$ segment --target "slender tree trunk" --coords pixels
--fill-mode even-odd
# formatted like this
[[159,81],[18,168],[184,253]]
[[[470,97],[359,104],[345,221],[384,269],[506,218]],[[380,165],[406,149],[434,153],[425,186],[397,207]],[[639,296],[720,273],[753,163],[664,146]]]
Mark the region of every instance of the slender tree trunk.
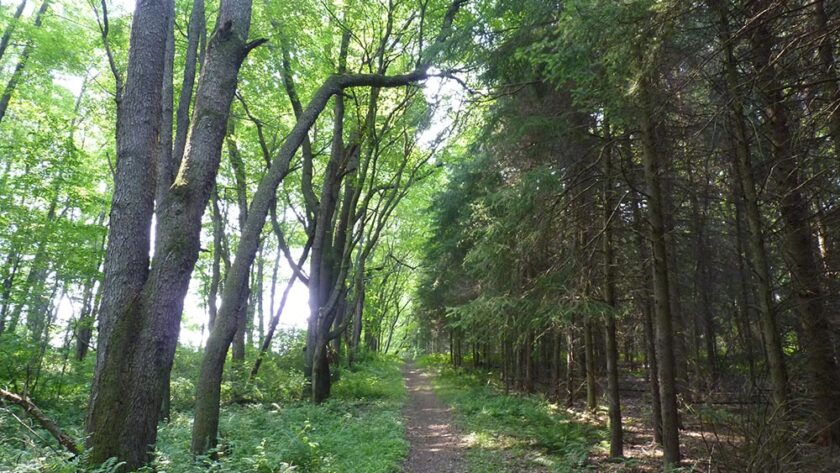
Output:
[[16,306],[14,313],[12,314],[10,327],[14,332],[24,308],[26,308],[26,325],[32,341],[38,341],[43,330],[45,321],[48,317],[49,305],[52,300],[45,298],[45,285],[49,276],[51,264],[49,255],[47,251],[47,245],[53,232],[57,215],[56,208],[58,201],[58,187],[56,184],[44,222],[44,229],[41,234],[24,284],[25,294],[22,302]]
[[587,317],[584,322],[584,337],[585,359],[586,381],[587,403],[587,410],[594,412],[597,408],[597,388],[595,354],[593,332],[593,322]]
[[716,0],[714,3],[719,14],[721,42],[725,45],[725,75],[730,106],[734,166],[734,173],[743,202],[748,229],[746,246],[750,273],[756,292],[756,301],[772,385],[774,402],[777,407],[785,406],[788,398],[788,384],[781,339],[773,309],[770,272],[764,240],[763,226],[753,174],[747,127],[737,69],[737,65],[728,22],[728,14],[724,7]]
[[[175,14],[170,14],[169,23],[167,30],[167,34],[161,97],[161,113],[160,130],[157,143],[158,147],[156,165],[157,166],[155,200],[158,208],[174,180],[177,169],[177,164],[174,160],[173,151],[173,109],[174,105],[173,74],[175,55],[175,41],[174,37],[175,21]],[[171,396],[170,383],[170,373],[167,371],[164,386],[164,392],[159,417],[160,421],[168,421],[170,417]]]
[[21,0],[16,9],[12,19],[0,39],[0,61],[2,61],[9,44],[12,35],[17,26],[17,24],[27,3],[27,0]]
[[8,310],[12,303],[12,292],[17,274],[20,266],[21,258],[13,249],[7,257],[6,263],[4,267],[5,272],[2,284],[2,292],[0,292],[2,299],[0,303],[0,334],[4,333],[6,326],[6,321]]
[[829,30],[829,20],[824,0],[814,0],[813,4],[814,10],[813,14],[814,30],[817,42],[817,55],[822,76],[821,93],[828,118],[829,133],[833,142],[835,157],[840,159],[840,80],[837,70],[837,63],[835,56],[833,38],[837,38]]
[[[700,318],[699,323],[695,323],[696,356],[699,360],[699,338],[702,333],[703,338],[706,362],[708,370],[709,388],[713,389],[718,385],[719,377],[713,313],[712,287],[710,253],[706,234],[707,226],[709,201],[708,188],[711,184],[707,173],[702,184],[702,202],[695,200],[693,207],[696,211],[694,222],[695,226],[694,231],[696,239],[695,244],[695,321]],[[702,328],[698,326],[702,323]]]
[[[232,136],[234,132],[234,125],[230,122],[227,141],[228,153],[234,177],[238,209],[240,236],[244,231],[247,220],[248,206],[246,175],[243,162],[237,145]],[[232,358],[236,372],[240,371],[246,355],[246,332],[248,323],[248,315],[250,308],[248,301],[250,294],[250,269],[248,279],[245,283],[248,289],[239,307],[237,315],[237,329],[233,340],[232,353]]]
[[175,55],[175,40],[174,36],[175,22],[174,15],[170,15],[165,46],[165,55],[161,96],[161,110],[160,129],[157,142],[158,149],[156,159],[156,180],[155,201],[158,208],[174,180],[178,163],[174,161],[173,150],[173,109],[174,105],[173,74]]
[[[301,187],[310,224],[306,231],[312,236],[313,230],[312,225],[316,223],[319,203],[312,186],[313,170],[313,155],[308,135],[306,135],[301,144],[302,164]],[[283,72],[282,76],[284,87],[292,107],[296,119],[300,120],[303,113],[303,109],[295,86],[291,64],[291,56],[290,47],[278,22],[272,21],[272,25],[276,31],[280,32],[281,39],[280,44]]]
[[278,276],[282,251],[278,248],[275,256],[274,263],[272,267],[272,272],[270,286],[270,291],[269,314],[270,316],[275,313],[276,293],[276,288],[278,281]]
[[[665,232],[665,249],[669,259],[667,263],[669,270],[669,300],[672,319],[676,389],[690,394],[689,386],[691,385],[691,368],[687,343],[686,317],[682,307],[681,290],[679,279],[677,251],[680,247],[674,235],[673,214],[676,210],[671,209],[672,193],[667,179],[663,179],[667,192],[663,189],[662,198],[664,215],[663,219]],[[669,172],[663,169],[663,173]]]
[[658,370],[655,336],[653,321],[650,285],[645,276],[651,272],[650,263],[650,253],[643,235],[643,222],[639,204],[639,200],[633,200],[633,217],[636,228],[635,237],[640,266],[642,269],[638,277],[642,282],[638,304],[641,311],[645,338],[645,352],[647,360],[647,374],[651,397],[651,420],[654,430],[654,441],[660,444],[662,443],[662,413],[659,387]]
[[743,219],[743,200],[740,195],[735,195],[735,209],[736,221],[736,240],[738,257],[739,289],[737,301],[737,313],[740,336],[746,353],[749,369],[750,385],[754,390],[757,385],[752,325],[750,314],[750,296],[753,277],[748,273],[744,246],[745,234]]
[[[607,347],[606,354],[610,428],[610,457],[623,457],[623,438],[618,371],[618,349],[615,314],[617,307],[615,284],[614,242],[612,218],[614,208],[612,158],[611,144],[607,144],[607,148],[604,157],[604,188],[603,192],[604,212],[603,224],[604,284],[604,295],[605,303],[609,306],[606,318],[606,325]],[[606,138],[610,140],[608,124]]]
[[661,445],[663,441],[663,429],[661,401],[660,395],[656,346],[651,304],[648,296],[645,297],[643,313],[645,327],[646,345],[647,354],[649,362],[648,371],[649,384],[651,392],[651,406],[652,422],[654,430],[654,441]]
[[263,293],[264,283],[264,262],[263,253],[264,247],[261,245],[257,265],[258,263],[256,281],[255,280],[256,289],[254,292],[256,301],[257,325],[257,343],[261,346],[264,339],[265,322],[264,317]]
[[209,316],[207,328],[209,333],[212,331],[218,313],[217,301],[221,277],[221,264],[223,251],[222,244],[224,237],[224,224],[219,205],[218,188],[215,184],[211,193],[212,207],[213,237],[213,258],[211,268],[211,278],[208,293],[208,306]]
[[[10,101],[15,90],[23,77],[23,73],[32,52],[33,44],[30,39],[25,45],[19,57],[15,68],[0,98],[0,121],[1,123],[7,111]],[[41,5],[36,14],[34,24],[35,28],[40,28],[42,22],[43,16],[49,7],[51,0],[44,0]]]
[[567,351],[566,356],[566,406],[570,408],[573,407],[575,400],[575,379],[574,375],[575,369],[575,354],[576,348],[573,321],[566,329],[566,347]]
[[[76,342],[75,359],[82,362],[90,348],[90,342],[101,298],[102,286],[102,280],[98,277],[90,277],[87,282],[84,290],[82,311],[76,324],[75,331]],[[97,253],[96,270],[99,270],[104,255],[105,245],[105,237],[103,236],[97,249]],[[96,224],[101,225],[104,220],[104,213],[101,213]]]
[[197,62],[199,51],[199,44],[206,33],[204,0],[193,0],[188,28],[183,77],[176,115],[176,128],[173,146],[172,161],[176,172],[183,158],[190,124],[190,107],[192,100],[196,74]]
[[290,291],[293,286],[297,276],[293,274],[286,286],[282,295],[277,309],[269,323],[269,326],[265,337],[262,342],[261,348],[250,373],[250,379],[253,380],[257,375],[263,359],[270,349],[273,338],[288,297]]
[[640,114],[643,164],[648,197],[647,201],[650,238],[652,243],[654,303],[656,317],[656,346],[662,420],[663,448],[666,469],[679,466],[681,456],[679,447],[678,414],[676,394],[676,381],[674,349],[674,334],[672,322],[667,247],[665,237],[664,209],[661,185],[663,165],[657,146],[655,125],[652,118],[654,103],[649,96],[651,85],[648,78],[643,78],[640,86],[641,104]]
[[348,350],[348,366],[352,366],[353,358],[358,354],[360,347],[363,317],[365,294],[365,261],[357,257],[356,268],[356,274],[354,280],[354,295],[353,299],[354,303],[352,330],[350,347]]
[[562,371],[561,364],[561,340],[562,334],[556,327],[553,331],[552,340],[552,356],[551,379],[551,390],[550,390],[552,398],[559,402],[561,395],[561,386],[560,388]]

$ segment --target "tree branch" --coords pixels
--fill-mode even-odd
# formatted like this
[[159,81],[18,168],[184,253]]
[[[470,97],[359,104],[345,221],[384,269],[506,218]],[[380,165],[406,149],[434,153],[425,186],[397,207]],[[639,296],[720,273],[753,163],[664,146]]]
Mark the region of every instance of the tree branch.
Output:
[[50,433],[58,442],[61,446],[74,455],[80,454],[81,450],[76,444],[74,440],[62,431],[55,422],[50,419],[29,399],[8,391],[4,389],[0,389],[0,399],[19,406],[29,415],[42,427]]

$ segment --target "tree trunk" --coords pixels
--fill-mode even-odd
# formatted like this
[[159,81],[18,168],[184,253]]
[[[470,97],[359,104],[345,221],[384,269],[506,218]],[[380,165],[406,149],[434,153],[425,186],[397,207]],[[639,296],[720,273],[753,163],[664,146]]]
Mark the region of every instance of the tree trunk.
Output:
[[97,287],[96,293],[93,290],[98,279],[90,278],[84,287],[83,298],[82,311],[76,324],[75,331],[76,344],[75,349],[75,359],[78,361],[83,361],[90,347],[90,342],[92,335],[96,312],[96,308],[100,299],[101,289],[101,282]]
[[750,312],[751,305],[750,300],[752,277],[748,272],[744,247],[745,233],[743,219],[743,200],[738,194],[735,198],[736,229],[735,227],[738,258],[739,288],[737,303],[737,311],[739,332],[747,357],[751,389],[755,389],[757,384],[752,326]]
[[[15,68],[0,98],[0,121],[1,123],[7,111],[10,101],[15,90],[22,78],[24,70],[27,64],[32,51],[33,44],[30,39],[25,45],[19,57]],[[34,28],[40,28],[44,14],[49,7],[51,0],[44,0],[41,5],[36,14],[34,24]]]
[[[604,163],[604,186],[603,197],[604,207],[603,220],[604,288],[604,298],[608,308],[606,316],[606,326],[607,348],[606,352],[607,374],[607,390],[609,405],[610,433],[610,456],[614,458],[623,456],[623,438],[618,371],[618,349],[615,314],[617,307],[615,288],[615,271],[613,225],[611,221],[615,204],[613,193],[613,186],[612,155],[611,144],[606,144],[607,148],[603,157]],[[606,140],[611,140],[608,125],[607,126]]]
[[20,266],[21,258],[14,249],[8,254],[4,269],[5,273],[3,278],[0,304],[0,334],[4,333],[6,326],[6,319],[8,311],[12,303],[12,291],[17,274]]
[[[234,308],[238,306],[245,293],[248,270],[257,252],[260,234],[267,217],[277,187],[289,170],[289,163],[311,127],[332,96],[347,88],[360,86],[391,87],[401,87],[428,77],[428,67],[424,66],[407,74],[392,76],[372,74],[355,74],[333,75],[315,92],[306,108],[274,158],[269,169],[260,181],[249,208],[248,220],[230,272],[226,278],[222,304],[218,314],[216,324],[205,349],[206,354],[201,367],[197,389],[196,418],[193,425],[192,451],[196,453],[202,453],[215,444],[218,427],[219,396],[221,377],[224,366],[224,359],[233,337],[235,326]],[[204,76],[210,73],[204,70]]]
[[24,308],[26,308],[26,325],[32,341],[39,341],[47,318],[51,299],[45,298],[45,285],[49,276],[51,263],[49,254],[47,252],[47,245],[53,232],[56,218],[56,208],[58,201],[58,189],[54,188],[55,192],[51,199],[44,222],[44,229],[37,244],[24,285],[25,295],[22,302],[16,306],[14,313],[12,314],[10,327],[12,332],[15,330]]
[[[308,322],[306,355],[304,369],[305,376],[312,379],[316,366],[315,355],[323,349],[315,345],[322,336],[318,332],[323,325],[320,318],[326,315],[322,311],[332,285],[334,268],[333,227],[334,216],[338,205],[338,197],[342,176],[339,169],[345,153],[344,138],[344,123],[345,107],[343,94],[339,94],[334,97],[332,139],[330,155],[321,192],[320,204],[317,211],[318,218],[315,225],[310,266],[310,280],[309,291],[310,317]],[[346,29],[341,38],[338,56],[338,73],[343,74],[346,70],[346,65],[350,36],[350,31]],[[324,354],[323,356],[320,377],[322,382],[329,383],[329,367]],[[323,387],[317,387],[313,385],[313,390],[323,390]],[[324,368],[327,375],[324,380]]]
[[120,135],[114,201],[112,206],[111,231],[105,268],[106,280],[103,296],[102,319],[107,325],[94,381],[87,425],[91,463],[99,463],[111,457],[124,461],[126,469],[134,469],[150,461],[150,447],[155,443],[157,421],[175,351],[184,299],[198,254],[202,215],[207,204],[220,161],[221,147],[239,68],[249,49],[245,43],[250,22],[250,2],[223,1],[220,5],[218,27],[210,41],[202,77],[198,89],[190,145],[176,179],[161,203],[159,211],[153,265],[148,267],[149,232],[155,189],[152,162],[160,119],[160,98],[168,18],[173,12],[173,3],[168,1],[139,2],[134,19],[125,94],[120,109]]
[[641,108],[640,115],[643,165],[648,197],[648,216],[652,246],[654,301],[656,325],[656,346],[662,421],[663,447],[666,468],[679,467],[680,457],[674,347],[674,335],[672,320],[668,266],[668,257],[666,249],[663,197],[661,187],[663,164],[657,147],[656,128],[652,118],[654,103],[649,95],[652,85],[647,78],[643,78],[640,87]]
[[188,27],[187,40],[182,84],[176,114],[176,124],[175,137],[173,145],[173,158],[174,168],[176,172],[183,158],[190,124],[190,107],[192,100],[196,74],[199,44],[202,37],[206,34],[205,20],[205,9],[204,0],[193,0]]
[[269,323],[268,330],[263,340],[259,354],[258,354],[249,376],[252,381],[255,378],[258,372],[265,354],[269,351],[279,320],[288,298],[289,293],[296,279],[296,275],[293,274],[288,283],[282,295],[277,309]]
[[208,309],[209,315],[207,328],[209,334],[212,330],[218,313],[217,301],[221,277],[221,264],[223,251],[224,229],[224,224],[220,210],[218,194],[218,187],[214,185],[211,195],[212,206],[213,240],[213,258],[211,268],[211,278],[208,293]]
[[574,334],[573,321],[566,329],[566,347],[567,351],[566,356],[566,406],[570,408],[574,406],[576,389],[574,384],[575,380],[574,376],[575,354],[575,347],[576,347]]
[[[764,104],[764,121],[769,137],[775,165],[772,175],[780,198],[780,214],[784,223],[783,234],[784,249],[798,314],[805,338],[803,342],[817,417],[817,426],[821,440],[834,445],[840,445],[840,405],[836,402],[840,395],[840,371],[835,360],[831,334],[831,327],[824,310],[823,293],[820,273],[816,258],[817,246],[811,222],[808,201],[802,190],[802,182],[799,176],[801,163],[793,148],[793,136],[784,92],[778,79],[778,73],[772,59],[775,39],[766,18],[761,18],[750,37],[755,52],[754,59],[758,74],[757,85]],[[777,11],[765,2],[758,2],[761,14]]]
[[160,127],[157,144],[158,148],[156,160],[156,183],[155,198],[156,206],[159,206],[174,180],[178,164],[174,159],[173,152],[173,109],[174,105],[173,74],[175,55],[175,40],[174,36],[175,20],[173,13],[169,19],[165,49],[165,55],[161,96],[161,112]]
[[352,366],[353,359],[357,355],[360,348],[361,336],[363,321],[364,302],[365,296],[365,262],[357,257],[356,268],[356,272],[354,280],[354,294],[353,299],[354,303],[352,329],[350,346],[348,349],[348,366]]
[[264,273],[263,245],[260,248],[260,255],[258,259],[258,263],[257,274],[255,283],[256,289],[254,292],[256,301],[257,323],[257,344],[262,345],[264,339],[265,333],[264,307],[263,303]]
[[835,58],[833,36],[829,28],[829,20],[824,0],[816,0],[813,2],[814,10],[813,17],[815,34],[817,42],[817,55],[822,76],[821,93],[825,109],[828,116],[828,122],[829,134],[833,141],[835,157],[840,158],[840,81],[837,70],[837,62]]
[[743,201],[748,230],[746,243],[747,260],[753,284],[756,291],[756,301],[772,385],[774,404],[778,407],[784,406],[788,398],[788,382],[781,339],[773,309],[770,269],[765,246],[763,226],[753,174],[747,127],[742,97],[743,92],[739,87],[739,80],[735,55],[728,23],[728,13],[718,0],[713,3],[719,14],[721,42],[725,45],[725,73],[732,126],[730,138],[733,146],[734,174]]
[[[240,241],[246,225],[248,209],[247,186],[245,168],[238,147],[232,136],[234,132],[234,125],[230,122],[228,130],[227,145],[229,157],[234,177],[237,201]],[[237,325],[232,348],[232,358],[238,379],[238,373],[241,369],[245,359],[246,351],[246,332],[248,324],[248,315],[250,308],[248,301],[250,294],[250,268],[245,283],[247,289],[239,307],[237,315]]]
[[597,408],[597,388],[595,355],[593,331],[593,321],[587,316],[584,322],[584,337],[585,359],[586,381],[587,403],[587,409],[593,413]]
[[16,28],[18,22],[27,3],[27,0],[21,0],[10,22],[7,26],[0,40],[0,61],[2,61],[9,44],[11,36]]

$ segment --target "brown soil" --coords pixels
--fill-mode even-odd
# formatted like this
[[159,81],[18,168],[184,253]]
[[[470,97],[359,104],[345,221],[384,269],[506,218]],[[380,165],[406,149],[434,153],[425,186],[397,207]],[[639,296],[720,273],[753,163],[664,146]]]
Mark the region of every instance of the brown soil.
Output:
[[453,425],[453,415],[450,409],[437,398],[432,389],[429,376],[411,364],[403,366],[403,374],[409,398],[403,411],[410,448],[409,454],[403,466],[403,470],[408,473],[457,473],[465,471],[463,438]]

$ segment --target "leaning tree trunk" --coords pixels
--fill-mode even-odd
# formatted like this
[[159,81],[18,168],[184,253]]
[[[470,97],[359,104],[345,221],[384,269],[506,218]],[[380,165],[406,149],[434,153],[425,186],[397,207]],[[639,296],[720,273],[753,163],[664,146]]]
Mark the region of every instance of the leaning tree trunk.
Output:
[[[23,73],[31,55],[33,46],[31,39],[25,45],[18,59],[18,61],[6,86],[0,98],[0,122],[2,122],[7,110],[12,97],[18,85],[23,77]],[[34,24],[35,28],[40,28],[42,22],[43,16],[49,7],[51,0],[44,0],[41,5],[36,14]]]
[[249,211],[248,219],[236,252],[236,256],[225,281],[222,304],[218,313],[216,323],[208,340],[197,386],[196,419],[193,426],[192,450],[197,453],[205,452],[215,443],[218,430],[218,416],[221,381],[225,357],[235,331],[235,320],[234,311],[246,294],[248,272],[258,250],[260,235],[274,197],[274,192],[289,170],[289,163],[311,127],[332,96],[347,88],[359,86],[396,87],[412,84],[427,77],[427,68],[421,68],[405,75],[389,76],[366,74],[333,75],[316,91],[307,107],[279,150],[253,196]]
[[15,29],[25,7],[27,3],[27,0],[21,0],[9,24],[0,39],[0,61],[1,61],[10,42],[11,37]]
[[[373,74],[359,74],[333,75],[314,93],[309,103],[286,138],[259,184],[250,204],[248,217],[231,269],[226,277],[222,305],[217,316],[216,324],[208,340],[197,386],[195,416],[191,449],[195,453],[203,453],[217,443],[220,390],[225,357],[235,332],[235,321],[234,312],[246,295],[248,271],[257,253],[261,234],[278,186],[288,172],[290,162],[317,118],[324,109],[332,96],[342,92],[346,88],[361,86],[380,87],[397,87],[409,85],[428,77],[428,63],[424,63],[417,69],[407,74],[392,76]],[[445,15],[444,29],[448,30],[462,2],[455,1]]]

